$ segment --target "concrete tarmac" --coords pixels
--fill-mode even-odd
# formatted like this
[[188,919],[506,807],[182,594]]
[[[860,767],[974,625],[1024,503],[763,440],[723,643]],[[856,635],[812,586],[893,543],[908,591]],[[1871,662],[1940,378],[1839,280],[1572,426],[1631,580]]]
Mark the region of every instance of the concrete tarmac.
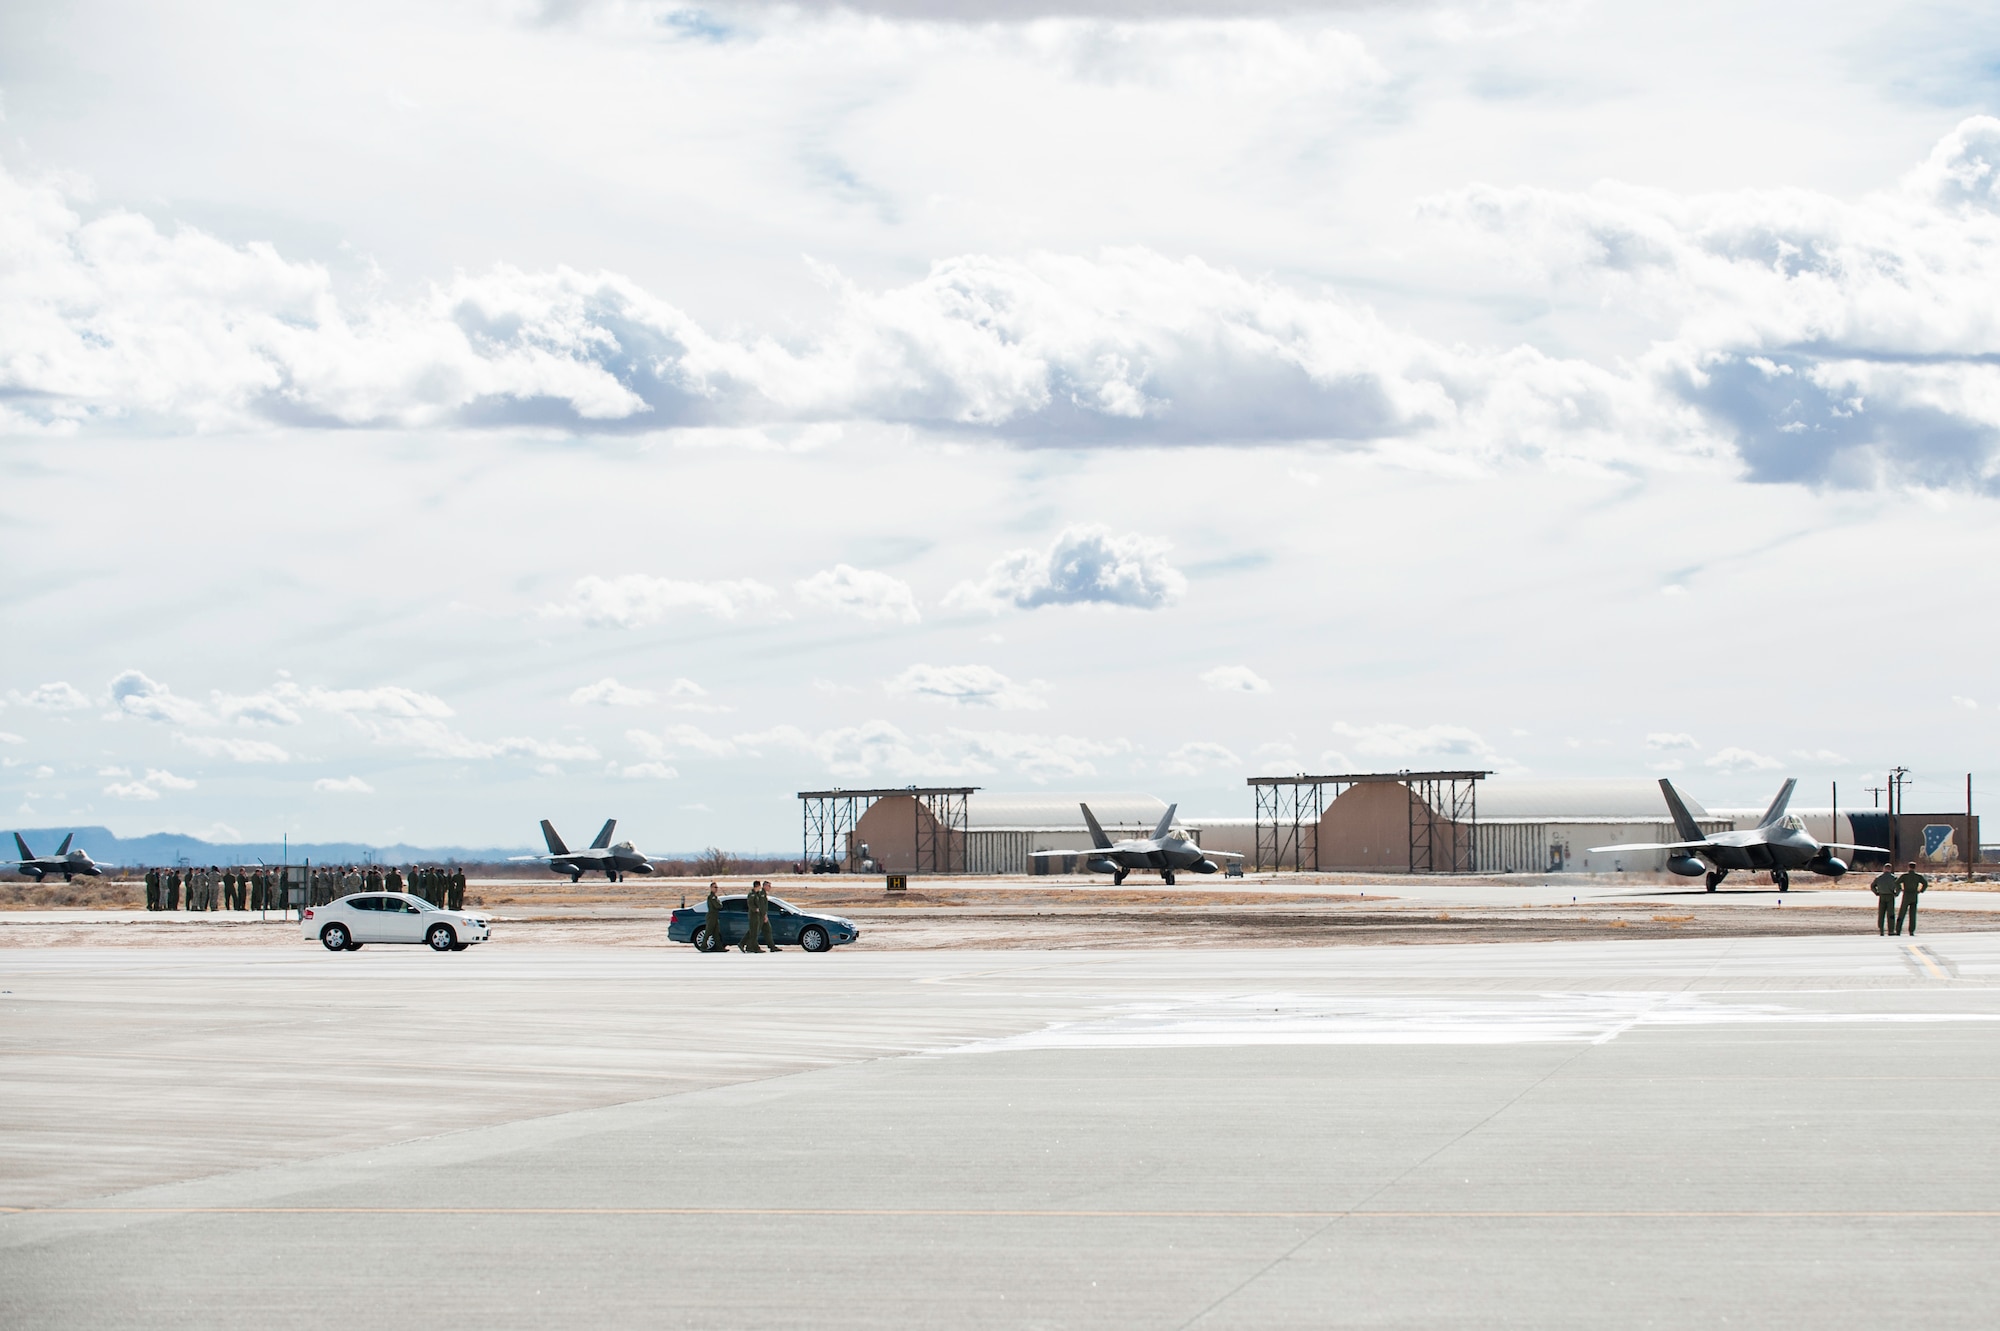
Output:
[[315,948],[21,949],[0,956],[0,1122],[0,1325],[15,1326],[838,1326],[1105,1327],[1991,1325],[2000,1279],[1990,1259],[2000,1228],[2000,935],[1715,939],[1243,951],[734,954],[491,945],[444,957],[415,949],[332,955]]

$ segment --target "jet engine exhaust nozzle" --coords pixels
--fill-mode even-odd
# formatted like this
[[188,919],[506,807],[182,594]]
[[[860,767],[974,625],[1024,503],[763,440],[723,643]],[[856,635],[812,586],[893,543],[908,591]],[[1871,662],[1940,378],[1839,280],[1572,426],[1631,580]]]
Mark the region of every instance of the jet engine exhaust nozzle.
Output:
[[1679,876],[1688,877],[1697,877],[1705,875],[1708,871],[1706,864],[1697,857],[1690,855],[1682,855],[1670,859],[1667,864],[1669,871]]
[[1849,865],[1839,857],[1830,854],[1816,860],[1809,866],[1813,872],[1821,876],[1837,878],[1848,872]]
[[1116,873],[1120,867],[1108,858],[1096,858],[1087,862],[1086,867],[1089,871],[1097,873]]

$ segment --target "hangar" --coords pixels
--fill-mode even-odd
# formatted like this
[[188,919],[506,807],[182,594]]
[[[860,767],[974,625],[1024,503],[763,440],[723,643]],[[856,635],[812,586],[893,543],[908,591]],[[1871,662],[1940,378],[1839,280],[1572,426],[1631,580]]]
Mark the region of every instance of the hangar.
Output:
[[[1086,801],[1102,827],[1114,839],[1150,835],[1169,805],[1153,795],[1129,792],[999,794],[975,788],[903,788],[801,792],[807,861],[836,860],[845,872],[855,872],[864,856],[861,849],[887,872],[1017,874],[1078,872],[1092,842],[1078,806]],[[1076,850],[1078,858],[1037,861],[1030,857],[1035,850]],[[1202,823],[1177,818],[1175,827],[1202,845]]]

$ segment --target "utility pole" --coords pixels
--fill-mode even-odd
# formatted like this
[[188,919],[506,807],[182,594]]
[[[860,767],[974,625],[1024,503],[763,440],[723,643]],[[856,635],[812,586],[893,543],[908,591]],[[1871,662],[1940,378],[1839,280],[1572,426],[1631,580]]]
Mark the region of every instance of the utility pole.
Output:
[[1878,809],[1881,807],[1881,798],[1885,791],[1885,787],[1870,787],[1866,788],[1871,795],[1871,807]]
[[1978,852],[1978,848],[1974,822],[1972,792],[1972,774],[1968,773],[1966,779],[1965,855],[1966,861],[1966,878],[1969,885],[1973,881]]
[[1888,775],[1891,853],[1892,863],[1900,863],[1902,858],[1900,852],[1899,820],[1903,804],[1903,787],[1909,783],[1909,770],[1900,766],[1891,769]]

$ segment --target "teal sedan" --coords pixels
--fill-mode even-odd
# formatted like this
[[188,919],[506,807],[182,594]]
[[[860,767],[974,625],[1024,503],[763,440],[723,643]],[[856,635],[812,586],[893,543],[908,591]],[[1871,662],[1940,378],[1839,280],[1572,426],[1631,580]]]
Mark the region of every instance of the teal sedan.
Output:
[[[771,934],[775,946],[797,946],[806,952],[821,953],[859,938],[859,929],[852,921],[842,917],[809,912],[777,897],[768,898]],[[743,942],[748,918],[745,895],[733,895],[720,898],[720,940],[709,936],[706,905],[678,908],[672,914],[668,934],[669,942],[691,943],[700,951],[716,951]]]

